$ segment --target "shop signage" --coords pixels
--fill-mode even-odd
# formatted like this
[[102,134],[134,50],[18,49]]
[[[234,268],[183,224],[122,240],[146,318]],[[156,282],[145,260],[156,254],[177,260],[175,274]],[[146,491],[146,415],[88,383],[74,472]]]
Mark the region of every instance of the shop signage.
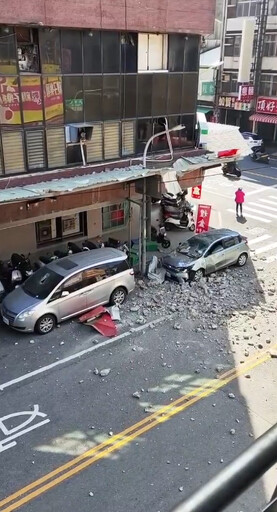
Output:
[[242,102],[249,102],[253,99],[254,95],[254,86],[252,85],[240,85],[239,87],[239,91],[238,100]]
[[77,98],[73,98],[75,99],[70,99],[65,101],[65,103],[67,108],[72,110],[76,112],[79,112],[83,110],[83,99]]
[[195,231],[196,233],[200,233],[208,231],[209,227],[209,223],[211,211],[211,205],[199,205],[198,208],[196,225],[196,229]]
[[192,187],[192,192],[191,194],[192,198],[199,199],[201,198],[202,185],[197,185],[199,186]]
[[214,96],[215,92],[215,86],[214,82],[202,82],[202,96]]
[[237,96],[220,96],[219,99],[219,107],[222,108],[237,110],[242,111],[250,111],[251,106],[251,102],[245,102],[239,101]]
[[277,98],[259,97],[258,97],[256,109],[257,114],[258,113],[277,114]]

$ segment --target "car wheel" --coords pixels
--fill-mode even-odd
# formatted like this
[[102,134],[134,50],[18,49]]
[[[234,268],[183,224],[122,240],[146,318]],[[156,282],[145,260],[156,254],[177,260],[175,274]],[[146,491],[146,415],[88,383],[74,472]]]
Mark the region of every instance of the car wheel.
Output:
[[44,314],[37,322],[35,328],[36,332],[37,332],[42,335],[50,333],[54,328],[56,324],[56,318],[51,314]]
[[123,304],[127,296],[127,292],[125,288],[121,287],[119,287],[115,289],[112,294],[110,300],[111,305],[115,305],[118,306]]
[[162,247],[166,249],[170,247],[171,243],[170,240],[166,239],[165,238],[162,242]]
[[248,257],[247,253],[242,253],[239,257],[237,261],[237,265],[240,267],[242,267],[246,264]]
[[195,230],[195,225],[196,224],[192,223],[189,228],[190,231],[194,232]]
[[192,281],[198,282],[202,277],[203,279],[204,274],[204,270],[203,269],[199,269],[196,271],[190,271],[189,276],[189,280]]

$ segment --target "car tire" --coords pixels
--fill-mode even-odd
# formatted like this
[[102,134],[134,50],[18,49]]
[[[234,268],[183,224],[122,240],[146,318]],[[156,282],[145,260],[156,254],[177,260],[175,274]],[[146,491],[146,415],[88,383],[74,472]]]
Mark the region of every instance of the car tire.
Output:
[[192,269],[189,273],[189,281],[193,281],[197,282],[202,278],[204,277],[204,271],[203,269],[199,269],[196,271],[192,271]]
[[54,315],[50,314],[46,314],[41,317],[41,319],[40,317],[36,323],[35,330],[38,334],[43,335],[50,333],[54,328],[56,325],[57,321]]
[[247,263],[248,257],[247,253],[241,253],[237,261],[237,266],[242,267]]
[[119,306],[123,304],[125,302],[127,295],[127,290],[123,287],[119,287],[115,289],[111,295],[110,300],[110,304],[113,305]]
[[170,240],[166,239],[165,238],[162,242],[162,247],[166,249],[170,247],[171,243]]
[[194,232],[195,230],[195,225],[196,224],[192,223],[189,228],[190,231]]

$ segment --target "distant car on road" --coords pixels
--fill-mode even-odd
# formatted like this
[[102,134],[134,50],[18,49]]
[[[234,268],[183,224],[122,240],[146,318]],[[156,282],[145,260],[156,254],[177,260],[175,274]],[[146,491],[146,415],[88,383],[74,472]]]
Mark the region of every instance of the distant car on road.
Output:
[[242,236],[238,232],[228,229],[217,229],[193,236],[185,242],[180,244],[176,250],[163,258],[162,263],[166,271],[168,277],[179,280],[182,279],[192,279],[197,281],[204,276],[232,265],[237,265],[241,267],[245,265],[249,256],[249,248],[247,242],[247,238]]
[[242,135],[247,142],[249,148],[253,150],[258,149],[262,152],[265,150],[264,142],[262,138],[258,135],[254,133],[250,132],[243,132]]

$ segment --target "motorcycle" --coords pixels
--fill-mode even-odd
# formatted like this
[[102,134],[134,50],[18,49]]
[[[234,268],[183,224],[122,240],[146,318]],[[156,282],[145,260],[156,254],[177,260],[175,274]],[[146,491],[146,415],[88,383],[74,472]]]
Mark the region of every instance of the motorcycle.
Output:
[[98,248],[98,247],[95,243],[88,240],[84,242],[82,242],[82,250],[84,251],[88,251],[93,250]]
[[239,178],[241,177],[241,171],[237,165],[236,162],[227,162],[222,165],[222,169],[223,173],[224,176],[229,175],[235,176]]
[[12,267],[11,262],[8,263],[0,262],[0,267],[1,299],[2,300],[6,294],[11,292],[15,287],[22,283],[22,279],[23,280],[21,271]]
[[262,163],[269,164],[269,160],[270,161],[268,153],[261,151],[261,149],[255,148],[253,148],[252,151],[251,158],[253,161]]
[[[21,279],[22,283],[24,281],[33,274],[33,270],[31,262],[29,258],[30,255],[26,256],[23,254],[13,253],[11,256],[10,263],[11,268],[12,267],[13,271],[16,271],[21,273]],[[19,282],[20,278],[19,280],[19,274],[17,274],[18,278],[17,278]]]
[[68,250],[68,255],[71,254],[76,254],[82,252],[82,250],[77,244],[72,242],[68,242],[67,246]]
[[175,228],[182,229],[187,229],[191,231],[195,231],[195,225],[194,216],[192,211],[188,211],[190,212],[184,212],[183,216],[181,218],[177,219],[170,216],[170,214],[165,218],[164,225],[166,230],[169,231]]
[[166,231],[164,226],[160,226],[159,231],[159,233],[156,228],[152,226],[151,229],[151,240],[157,242],[157,243],[162,245],[162,247],[166,249],[170,247],[171,246],[171,242],[170,241],[167,237]]

